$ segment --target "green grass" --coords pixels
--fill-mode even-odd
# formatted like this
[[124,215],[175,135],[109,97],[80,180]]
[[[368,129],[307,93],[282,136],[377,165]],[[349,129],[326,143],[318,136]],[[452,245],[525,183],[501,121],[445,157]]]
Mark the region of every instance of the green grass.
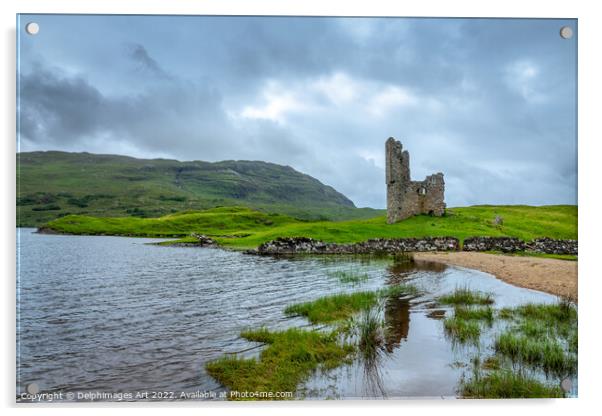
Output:
[[571,354],[567,354],[562,346],[555,340],[548,338],[542,338],[534,339],[525,335],[517,335],[512,332],[505,332],[498,337],[495,342],[495,348],[497,352],[508,357],[517,362],[527,364],[541,368],[547,373],[562,375],[574,374],[577,368],[577,359]]
[[538,335],[543,336],[544,332],[555,337],[567,338],[577,331],[577,309],[570,301],[561,299],[557,303],[549,304],[526,304],[513,309],[502,309],[499,314],[507,319],[514,319],[519,321],[518,329],[528,335],[534,336]]
[[568,338],[569,351],[575,354],[577,354],[578,350],[578,331],[575,330]]
[[509,320],[514,318],[515,316],[515,312],[513,308],[505,307],[499,310],[497,314],[497,317],[504,320]]
[[346,319],[363,310],[367,310],[375,305],[379,297],[376,292],[363,291],[349,294],[338,294],[319,298],[313,301],[296,304],[288,306],[285,310],[285,315],[298,315],[305,316],[312,324],[323,323],[330,323]]
[[477,342],[481,333],[481,329],[478,323],[473,321],[460,318],[456,316],[444,319],[444,325],[445,333],[454,341],[463,344],[469,342]]
[[268,344],[267,348],[262,351],[258,359],[253,358],[247,359],[234,356],[226,356],[206,364],[206,371],[219,382],[230,389],[230,399],[240,399],[232,392],[294,392],[299,384],[319,368],[332,369],[346,362],[349,356],[355,349],[349,345],[341,345],[336,334],[294,328],[283,331],[273,332],[261,327],[261,329],[244,331],[241,336],[249,340]]
[[400,296],[407,294],[417,294],[417,288],[411,285],[393,285],[377,291],[363,291],[351,293],[343,293],[322,297],[312,301],[290,305],[284,311],[285,315],[293,316],[297,315],[306,317],[313,324],[326,324],[344,320],[349,318],[361,311],[365,311],[375,306],[380,298]]
[[467,287],[457,287],[452,293],[439,297],[438,301],[443,304],[458,305],[489,305],[495,303],[491,294],[472,290]]
[[578,255],[558,254],[554,254],[542,253],[530,251],[526,251],[508,252],[509,253],[498,251],[487,251],[486,253],[501,255],[515,256],[528,257],[532,257],[547,258],[572,261],[578,261]]
[[489,373],[483,376],[479,376],[461,384],[460,392],[464,398],[481,398],[485,399],[506,398],[563,398],[564,394],[559,386],[545,384],[535,379],[522,374],[506,370],[497,370]]
[[539,320],[531,319],[523,319],[516,327],[517,331],[532,339],[542,339],[548,336],[552,332],[552,328],[549,327],[546,323]]
[[[71,215],[50,222],[45,226],[56,231],[74,234],[92,234],[146,236],[166,236],[177,237],[186,236],[193,232],[214,237],[221,246],[237,249],[249,249],[279,237],[309,237],[327,242],[342,243],[360,242],[373,238],[398,238],[436,236],[454,236],[461,240],[470,236],[510,236],[529,240],[539,237],[545,237],[566,239],[577,238],[577,206],[473,206],[462,208],[450,208],[444,217],[416,216],[395,224],[387,224],[385,216],[347,221],[303,221],[281,214],[269,214],[244,207],[229,207],[169,215],[158,218],[101,218],[79,215]],[[494,226],[491,221],[496,215],[501,215],[505,218],[503,227]]]
[[500,317],[511,321],[509,329],[497,337],[495,344],[495,348],[498,353],[511,359],[515,362],[541,368],[544,372],[561,375],[574,374],[577,369],[577,307],[568,299],[560,299],[554,304],[528,304],[519,306],[515,308],[504,308],[498,313]]
[[[300,221],[280,214],[269,214],[243,207],[220,207],[198,212],[194,211],[189,211],[172,214],[159,218],[138,218],[134,217],[100,218],[71,215],[48,223],[46,227],[53,230],[70,234],[99,235],[111,235],[153,237],[178,237],[187,236],[193,232],[215,236],[229,236],[224,238],[236,240],[240,237],[249,236],[248,230],[261,230],[277,227],[285,224]],[[189,236],[183,241],[190,242],[196,241]]]
[[501,367],[501,362],[498,356],[494,355],[488,357],[482,362],[481,367],[486,370],[499,370]]
[[369,362],[374,360],[378,355],[382,348],[385,338],[385,323],[381,318],[377,308],[372,308],[363,312],[355,322],[355,324],[358,334],[358,346],[364,360]]
[[492,308],[488,306],[483,308],[472,308],[461,305],[457,305],[454,309],[454,316],[460,319],[467,320],[483,320],[489,323],[492,323],[494,319],[494,313]]
[[[502,308],[496,315],[491,308],[470,308],[463,306],[455,307],[455,316],[446,322],[446,332],[453,331],[452,336],[460,339],[465,332],[464,338],[474,337],[478,321],[498,318],[505,320],[503,332],[495,337],[493,345],[495,355],[487,357],[482,363],[479,355],[473,359],[473,375],[468,381],[462,380],[459,393],[465,398],[540,398],[565,396],[559,385],[562,378],[569,376],[575,376],[577,371],[577,307],[570,299],[562,298],[553,304],[527,304],[512,308]],[[528,375],[534,371],[544,373],[547,380],[555,380],[558,384],[545,383]],[[471,322],[475,324],[472,330],[466,328],[465,322]]]
[[399,284],[387,286],[379,290],[378,293],[381,298],[390,297],[398,297],[408,295],[415,295],[419,293],[419,289],[414,285],[408,284],[399,283]]
[[515,313],[522,317],[527,318],[540,320],[553,325],[576,323],[577,317],[577,309],[569,304],[562,300],[557,303],[545,304],[528,304],[520,306],[515,309]]
[[356,284],[365,281],[369,279],[368,273],[363,273],[351,270],[346,271],[344,270],[335,270],[337,271],[328,272],[328,276],[338,279],[341,283],[349,283]]

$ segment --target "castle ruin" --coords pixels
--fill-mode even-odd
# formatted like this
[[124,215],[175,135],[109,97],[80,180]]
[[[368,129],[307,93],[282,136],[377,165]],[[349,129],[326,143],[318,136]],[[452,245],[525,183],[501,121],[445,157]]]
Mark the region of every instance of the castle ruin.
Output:
[[408,151],[403,151],[401,142],[391,137],[386,141],[386,173],[387,195],[387,222],[391,224],[419,214],[425,214],[437,216],[442,216],[445,211],[443,173],[440,172],[426,177],[424,181],[412,181],[410,176],[409,157]]

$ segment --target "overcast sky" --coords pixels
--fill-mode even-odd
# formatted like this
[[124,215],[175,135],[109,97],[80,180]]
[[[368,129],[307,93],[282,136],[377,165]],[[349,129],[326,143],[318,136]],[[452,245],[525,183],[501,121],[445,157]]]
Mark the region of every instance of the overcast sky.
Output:
[[[337,189],[360,206],[385,208],[384,141],[394,135],[410,153],[412,179],[419,180],[433,172],[445,172],[447,206],[482,204],[576,204],[577,149],[576,126],[576,20],[556,20],[346,18],[88,16],[21,16],[21,26],[32,20],[41,25],[36,37],[20,33],[19,89],[20,93],[20,151],[57,150],[123,154],[137,157],[216,161],[237,159],[262,160],[291,166]],[[558,34],[563,24],[573,27],[574,37],[565,41]]]

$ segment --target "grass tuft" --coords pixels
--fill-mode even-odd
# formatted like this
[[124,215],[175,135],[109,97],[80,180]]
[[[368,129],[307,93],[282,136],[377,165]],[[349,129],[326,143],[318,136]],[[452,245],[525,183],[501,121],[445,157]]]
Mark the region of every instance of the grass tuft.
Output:
[[491,324],[494,319],[494,315],[493,310],[490,306],[479,308],[475,308],[467,307],[463,305],[457,305],[454,309],[455,313],[455,317],[466,320],[483,320]]
[[563,398],[564,394],[559,386],[548,385],[519,373],[505,370],[499,370],[491,372],[484,376],[478,376],[467,382],[462,383],[461,388],[461,393],[463,397],[468,398],[531,398]]
[[259,359],[247,359],[234,356],[227,356],[206,364],[206,371],[219,382],[230,389],[230,399],[272,399],[275,397],[244,397],[244,392],[294,392],[298,384],[307,378],[314,371],[319,368],[332,369],[347,361],[354,348],[349,345],[340,345],[335,333],[325,333],[294,328],[285,331],[271,332],[264,328],[257,330],[244,331],[241,335],[248,340],[268,343],[268,347],[261,352]]
[[512,310],[512,314],[517,317],[523,322],[518,326],[525,334],[538,335],[542,336],[546,331],[554,337],[569,338],[577,331],[577,308],[571,303],[562,299],[554,304],[528,304],[520,306]]
[[340,283],[349,283],[356,284],[368,280],[369,278],[368,274],[350,270],[351,271],[337,270],[329,273],[328,272],[328,276],[339,279]]
[[419,289],[415,286],[410,284],[398,284],[394,285],[388,286],[378,291],[380,297],[398,297],[408,295],[416,295],[419,293]]
[[479,324],[475,322],[455,317],[447,318],[444,321],[444,328],[447,335],[452,338],[453,341],[463,344],[467,342],[477,342],[480,336],[481,332]]
[[378,298],[375,292],[364,291],[347,294],[343,293],[324,297],[312,301],[288,306],[285,310],[285,315],[298,315],[305,316],[312,324],[325,323],[330,323],[341,320],[347,319],[357,312],[368,309],[376,304]]
[[343,293],[322,297],[312,301],[290,305],[284,311],[286,315],[292,316],[296,315],[305,316],[312,324],[327,323],[331,323],[344,320],[361,311],[365,311],[375,306],[380,298],[400,296],[406,294],[414,294],[418,292],[417,288],[411,285],[400,284],[392,286],[376,291],[366,291],[350,293]]
[[443,304],[460,305],[489,305],[494,303],[493,296],[489,293],[485,293],[478,291],[474,291],[466,287],[457,287],[452,293],[439,297],[438,301]]
[[498,353],[508,356],[514,361],[527,364],[541,368],[548,374],[549,373],[560,375],[574,374],[577,369],[577,359],[571,354],[565,353],[564,349],[556,340],[552,340],[548,338],[542,339],[533,339],[524,335],[516,335],[511,332],[505,332],[498,337],[495,342],[495,348]]
[[376,307],[371,309],[364,311],[359,318],[354,322],[357,330],[359,339],[358,344],[361,353],[366,361],[371,361],[376,357],[381,349],[385,339],[385,324],[380,317],[379,312]]

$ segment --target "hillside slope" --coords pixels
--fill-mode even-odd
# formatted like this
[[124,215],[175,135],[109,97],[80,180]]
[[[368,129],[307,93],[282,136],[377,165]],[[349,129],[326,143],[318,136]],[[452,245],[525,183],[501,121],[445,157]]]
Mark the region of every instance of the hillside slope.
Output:
[[17,154],[17,226],[34,226],[70,214],[80,214],[105,217],[118,216],[156,217],[184,210],[200,210],[218,206],[244,205],[272,212],[277,212],[307,219],[343,219],[372,217],[379,214],[377,210],[355,208],[354,203],[331,187],[308,175],[299,172],[290,167],[258,161],[225,161],[212,163],[200,161],[184,162],[162,159],[139,159],[123,156],[50,151],[21,153]]

